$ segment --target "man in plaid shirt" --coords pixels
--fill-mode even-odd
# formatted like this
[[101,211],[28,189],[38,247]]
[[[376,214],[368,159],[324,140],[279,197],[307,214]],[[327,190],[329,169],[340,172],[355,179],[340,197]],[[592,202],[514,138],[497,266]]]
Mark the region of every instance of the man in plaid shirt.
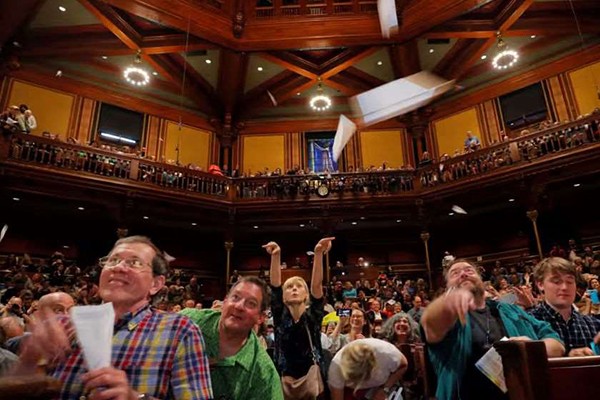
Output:
[[573,308],[576,292],[576,281],[577,273],[574,265],[568,260],[558,257],[551,257],[543,260],[537,265],[534,271],[534,277],[539,289],[544,295],[544,301],[529,312],[537,319],[548,322],[564,342],[567,356],[582,356],[595,355],[590,346],[595,337],[598,342],[600,329],[600,320],[591,316],[581,314]]
[[101,260],[102,270],[99,286],[101,298],[106,302],[112,302],[115,312],[115,321],[112,352],[112,366],[88,371],[85,365],[81,348],[70,334],[69,324],[62,324],[46,315],[46,320],[33,328],[32,334],[24,344],[18,373],[31,371],[40,359],[55,360],[48,370],[49,374],[63,383],[60,399],[124,400],[147,399],[168,399],[187,400],[212,399],[212,392],[208,361],[205,351],[204,341],[198,328],[187,318],[177,314],[160,312],[151,307],[150,298],[164,286],[168,264],[162,252],[146,237],[134,236],[118,240],[109,255]]

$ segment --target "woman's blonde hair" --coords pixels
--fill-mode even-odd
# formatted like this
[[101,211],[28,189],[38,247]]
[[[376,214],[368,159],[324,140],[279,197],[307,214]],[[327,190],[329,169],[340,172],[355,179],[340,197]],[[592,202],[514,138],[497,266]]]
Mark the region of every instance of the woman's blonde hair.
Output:
[[344,347],[342,351],[340,367],[342,375],[347,383],[352,383],[355,385],[355,389],[358,389],[362,383],[370,379],[371,375],[377,364],[375,354],[372,348],[368,344],[354,342],[356,343],[351,343]]
[[296,284],[301,284],[304,288],[306,292],[307,296],[305,300],[306,305],[307,304],[309,303],[310,295],[309,289],[307,284],[305,280],[301,277],[297,276],[293,276],[293,277],[288,278],[284,283],[282,287],[284,293],[287,288]]

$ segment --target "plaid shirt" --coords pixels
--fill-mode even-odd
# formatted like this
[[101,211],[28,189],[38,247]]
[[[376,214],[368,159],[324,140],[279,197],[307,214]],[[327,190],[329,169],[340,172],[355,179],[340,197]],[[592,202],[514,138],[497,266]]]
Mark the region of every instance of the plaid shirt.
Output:
[[543,302],[529,312],[537,319],[548,322],[564,342],[566,349],[566,355],[571,350],[576,348],[589,347],[595,336],[600,330],[600,320],[591,316],[581,314],[577,311],[573,309],[569,320],[565,321],[562,316],[547,303]]
[[[198,328],[186,317],[173,313],[163,313],[147,305],[132,313],[127,313],[115,324],[112,351],[112,363],[115,368],[125,371],[131,388],[140,393],[148,394],[159,399],[195,400],[204,399],[212,399],[212,392],[208,361],[202,336]],[[78,400],[85,395],[81,375],[87,372],[80,346],[74,341],[71,352],[65,361],[48,373],[63,382],[63,387],[59,398],[63,400]]]

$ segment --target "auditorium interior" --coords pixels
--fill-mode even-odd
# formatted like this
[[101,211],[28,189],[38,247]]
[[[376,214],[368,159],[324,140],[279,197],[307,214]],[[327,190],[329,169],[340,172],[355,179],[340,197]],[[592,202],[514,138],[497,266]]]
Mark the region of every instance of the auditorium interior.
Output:
[[[2,84],[0,94],[2,110],[14,104],[28,104],[38,121],[29,138],[20,133],[4,133],[0,155],[2,223],[10,226],[0,252],[44,257],[57,250],[86,266],[104,253],[119,231],[154,237],[175,259],[172,266],[195,271],[202,278],[208,297],[221,297],[232,270],[255,274],[269,263],[259,246],[270,240],[280,240],[287,265],[307,265],[312,242],[326,234],[337,238],[328,262],[354,266],[361,256],[374,270],[348,272],[353,277],[389,266],[399,273],[437,280],[444,251],[480,260],[484,265],[500,260],[510,263],[525,255],[538,258],[554,246],[575,238],[582,246],[600,244],[597,227],[598,143],[592,134],[571,134],[594,124],[593,111],[600,106],[600,70],[599,3],[595,1],[435,1],[396,1],[399,29],[386,39],[381,36],[375,0],[228,1],[212,0],[184,1],[179,9],[168,9],[168,1],[32,0],[3,5],[2,14],[12,16],[0,27]],[[345,147],[333,171],[319,171],[319,155],[310,144],[332,141],[340,114],[351,116],[350,97],[426,69],[456,84],[450,92],[415,111],[358,130]],[[519,62],[507,69],[495,69],[491,61],[498,52],[498,33],[507,46],[519,52]],[[131,128],[134,145],[100,136],[107,119]],[[130,65],[145,67],[151,79],[146,86],[132,85],[123,78],[123,69]],[[334,105],[323,111],[311,110],[309,102],[318,92],[327,95]],[[463,145],[467,131],[480,139],[480,146],[465,153]],[[456,204],[468,214],[452,212]]]

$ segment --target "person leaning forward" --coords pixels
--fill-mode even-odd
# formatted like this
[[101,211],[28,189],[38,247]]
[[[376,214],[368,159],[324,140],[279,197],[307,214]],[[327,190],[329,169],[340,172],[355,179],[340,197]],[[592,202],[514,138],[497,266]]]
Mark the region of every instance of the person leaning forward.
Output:
[[267,352],[261,347],[252,327],[264,322],[266,309],[271,302],[266,283],[257,277],[244,277],[234,283],[223,303],[221,311],[205,309],[201,310],[186,308],[180,313],[186,315],[200,327],[204,336],[210,361],[211,377],[215,399],[230,400],[262,400],[266,399],[283,400],[283,394],[279,377],[274,365]]
[[213,398],[209,373],[209,365],[200,331],[188,318],[177,314],[160,312],[150,306],[150,298],[164,286],[168,263],[163,254],[147,237],[133,236],[118,240],[107,257],[101,260],[102,269],[99,285],[99,296],[106,302],[112,302],[115,312],[115,322],[112,343],[112,366],[88,371],[85,365],[81,348],[73,337],[73,330],[67,318],[60,319],[48,311],[44,311],[34,323],[31,335],[23,341],[20,362],[14,374],[32,374],[41,359],[54,360],[47,368],[48,374],[63,383],[59,399],[121,400],[154,399],[198,400]]
[[565,349],[557,334],[547,322],[539,321],[515,305],[484,300],[485,291],[483,283],[476,266],[465,260],[457,259],[451,263],[445,273],[448,291],[429,305],[420,320],[427,345],[428,356],[439,380],[435,396],[438,400],[509,399],[506,395],[475,367],[475,363],[490,349],[495,342],[506,336],[513,340],[542,340],[545,344],[548,357],[563,356]]

